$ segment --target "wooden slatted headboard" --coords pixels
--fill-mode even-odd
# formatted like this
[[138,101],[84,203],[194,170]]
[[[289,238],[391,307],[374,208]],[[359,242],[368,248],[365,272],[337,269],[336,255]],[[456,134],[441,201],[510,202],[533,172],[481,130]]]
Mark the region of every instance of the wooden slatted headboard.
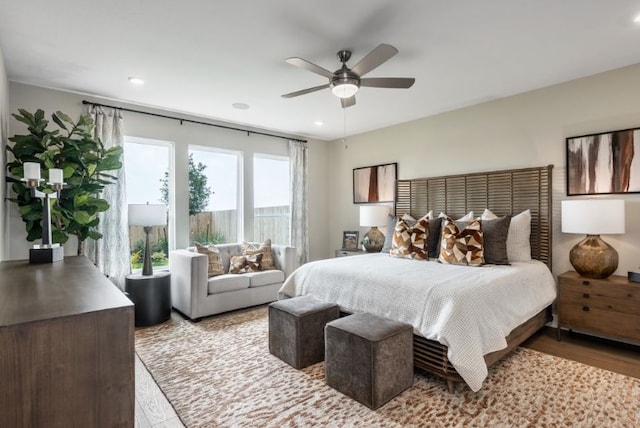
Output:
[[472,210],[477,217],[487,208],[497,215],[516,214],[527,209],[531,209],[531,243],[532,257],[546,263],[551,270],[552,256],[552,164],[544,167],[517,169],[402,180],[396,180],[396,193],[395,212],[397,216],[407,212],[417,219],[432,209],[435,215],[444,212],[454,217],[460,217]]

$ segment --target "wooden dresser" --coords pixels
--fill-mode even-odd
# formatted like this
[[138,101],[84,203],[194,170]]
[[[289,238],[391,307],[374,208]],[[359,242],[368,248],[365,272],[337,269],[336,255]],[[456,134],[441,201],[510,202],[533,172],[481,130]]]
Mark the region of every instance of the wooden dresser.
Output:
[[640,283],[629,282],[626,277],[618,276],[611,276],[605,279],[593,279],[582,277],[575,272],[569,271],[559,276],[558,321],[558,326],[640,343]]
[[133,427],[135,402],[134,375],[134,308],[129,299],[90,263],[85,257],[66,257],[62,262],[50,264],[30,264],[26,261],[9,261],[0,263],[0,426],[17,427]]

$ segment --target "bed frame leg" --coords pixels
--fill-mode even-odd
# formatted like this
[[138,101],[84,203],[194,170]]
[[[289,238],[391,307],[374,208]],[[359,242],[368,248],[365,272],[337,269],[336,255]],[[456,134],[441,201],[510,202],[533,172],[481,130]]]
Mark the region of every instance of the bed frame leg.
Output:
[[455,391],[455,383],[453,380],[449,379],[447,379],[446,382],[447,382],[447,386],[449,393],[453,394]]

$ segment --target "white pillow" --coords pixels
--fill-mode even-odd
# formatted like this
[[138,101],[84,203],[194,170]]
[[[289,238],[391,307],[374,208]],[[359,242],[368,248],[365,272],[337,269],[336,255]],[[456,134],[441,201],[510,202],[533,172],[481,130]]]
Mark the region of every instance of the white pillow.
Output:
[[[512,217],[507,238],[507,255],[510,262],[526,262],[532,260],[531,255],[530,237],[531,233],[531,211],[528,209]],[[482,220],[489,220],[499,218],[488,209],[485,209],[481,217]]]
[[[409,214],[408,213],[404,213],[401,217],[401,219],[406,220],[413,222],[417,222],[418,221]],[[434,218],[433,215],[433,211],[429,211],[428,213],[421,217],[421,219],[424,218],[430,220]]]
[[[472,210],[462,217],[457,219],[456,221],[464,221],[468,222],[474,219],[474,214]],[[448,215],[442,212],[441,212],[438,217],[442,218],[449,217]]]

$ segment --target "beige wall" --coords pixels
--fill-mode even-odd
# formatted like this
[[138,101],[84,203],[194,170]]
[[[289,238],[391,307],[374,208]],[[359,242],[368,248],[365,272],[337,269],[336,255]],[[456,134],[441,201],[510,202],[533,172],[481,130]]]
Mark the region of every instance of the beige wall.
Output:
[[6,155],[6,147],[8,135],[7,125],[9,116],[8,86],[2,51],[0,48],[0,166],[2,164],[3,172],[0,176],[0,261],[4,260],[7,252],[6,245],[6,236],[5,231],[8,226],[8,218],[7,214],[9,202],[5,201],[6,193],[5,173]]
[[[170,120],[127,112],[123,112],[125,135],[130,136],[168,141],[172,142],[175,149],[176,183],[186,189],[188,148],[189,144],[244,151],[245,180],[251,181],[252,156],[254,152],[282,155],[286,155],[288,151],[288,144],[286,140],[257,135],[200,125],[185,123],[181,126],[178,121]],[[326,142],[309,141],[310,212],[309,226],[310,242],[310,258],[316,259],[325,257],[329,245],[327,236],[328,220],[326,168],[329,146]],[[97,99],[70,93],[45,89],[11,82],[9,86],[10,109],[15,112],[19,107],[32,111],[41,108],[49,115],[59,109],[76,119],[81,113],[83,108],[81,101],[85,99],[101,102]],[[14,259],[25,258],[30,244],[25,239],[24,227],[14,206],[11,210],[10,225],[7,229],[9,244],[8,258]],[[175,240],[177,249],[188,245],[188,194],[179,192],[176,196],[176,205],[185,215],[177,216]],[[9,134],[21,133],[25,129],[14,118],[9,121]],[[246,211],[252,211],[252,195],[248,192],[244,194]],[[75,247],[75,242],[65,248],[66,254],[72,254]],[[252,227],[245,231],[245,239],[251,239]],[[102,100],[105,104],[123,106],[127,105]]]
[[[358,228],[358,206],[352,203],[352,168],[391,162],[398,162],[398,178],[411,178],[554,164],[554,223],[553,270],[557,275],[571,268],[568,259],[568,251],[582,236],[563,234],[560,230],[560,201],[566,199],[565,180],[565,137],[640,126],[640,70],[640,64],[617,70],[442,114],[379,130],[332,142],[330,162],[331,192],[330,235],[332,248],[340,248],[342,230],[354,230]],[[640,238],[640,194],[600,196],[606,198],[622,198],[626,200],[626,234],[603,237],[618,250],[620,257],[618,273],[625,276],[628,270],[639,270],[640,262],[639,242]],[[361,236],[367,229],[360,228]]]

